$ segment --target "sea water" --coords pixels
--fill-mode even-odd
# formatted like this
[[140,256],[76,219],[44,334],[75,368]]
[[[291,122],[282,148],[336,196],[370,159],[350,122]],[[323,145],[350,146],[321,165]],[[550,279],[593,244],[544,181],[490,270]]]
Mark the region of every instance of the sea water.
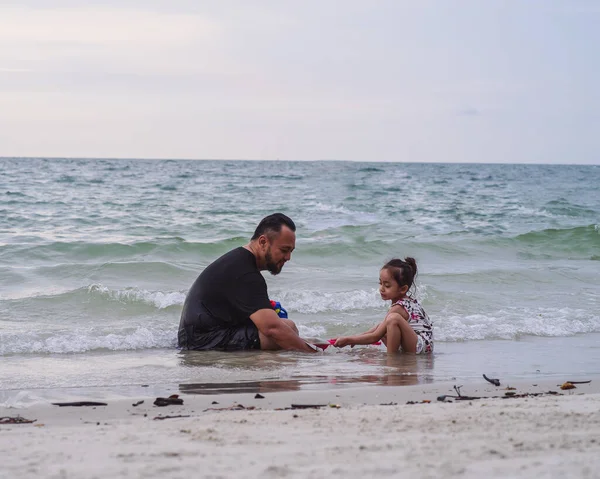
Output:
[[[141,385],[209,389],[216,385],[268,384],[275,388],[362,383],[392,384],[479,377],[483,373],[522,376],[600,373],[600,166],[310,162],[180,161],[0,158],[0,389],[6,397],[20,392],[59,388],[127,388]],[[377,293],[380,266],[393,257],[415,256],[419,270],[415,293],[435,324],[435,354],[431,357],[389,357],[378,347],[355,347],[314,356],[291,353],[218,353],[180,352],[176,347],[178,322],[185,295],[195,278],[209,263],[232,248],[246,244],[260,218],[278,210],[290,216],[297,224],[297,249],[278,277],[265,273],[271,298],[281,302],[304,337],[325,339],[366,330],[384,317],[388,306]]]

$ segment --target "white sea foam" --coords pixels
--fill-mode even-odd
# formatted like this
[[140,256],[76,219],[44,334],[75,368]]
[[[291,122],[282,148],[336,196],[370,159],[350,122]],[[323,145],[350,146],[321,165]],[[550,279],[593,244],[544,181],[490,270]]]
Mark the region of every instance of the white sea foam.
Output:
[[155,326],[141,327],[130,330],[110,331],[110,328],[102,328],[72,329],[68,331],[28,332],[18,334],[10,332],[0,332],[0,355],[34,353],[79,353],[97,350],[130,350],[160,348],[176,348],[176,326]]
[[327,336],[327,329],[323,326],[307,325],[301,324],[297,324],[300,336],[307,338],[319,338]]
[[356,212],[349,209],[343,206],[336,206],[332,204],[327,204],[318,202],[313,205],[313,207],[316,211],[328,213],[348,214],[349,215],[356,213]]
[[142,290],[135,288],[128,288],[120,290],[112,290],[100,284],[93,284],[88,287],[88,292],[93,295],[96,294],[107,298],[111,300],[129,303],[133,303],[137,302],[147,304],[155,307],[158,309],[164,309],[173,306],[178,306],[183,305],[186,295],[186,291],[175,291],[167,292]]
[[587,310],[570,308],[539,308],[535,310],[531,310],[520,308],[507,308],[494,314],[448,315],[440,315],[434,323],[436,340],[443,341],[456,341],[494,339],[514,339],[524,335],[554,337],[563,337],[583,333],[596,332],[600,331],[600,315],[591,313]]
[[277,300],[289,311],[294,311],[306,314],[311,314],[334,311],[339,312],[376,308],[378,309],[386,307],[376,288],[372,290],[358,290],[338,292],[308,291],[304,291],[282,292],[277,295]]
[[[382,300],[377,288],[366,290],[358,290],[331,292],[307,290],[305,291],[274,291],[272,294],[273,299],[279,300],[286,310],[306,314],[311,314],[327,312],[343,312],[373,309],[383,311],[390,306],[390,302]],[[422,302],[427,296],[427,286],[423,284],[419,284],[416,288],[415,297]]]
[[[436,341],[448,342],[499,339],[514,339],[524,335],[553,337],[572,336],[576,334],[600,331],[600,316],[582,309],[564,308],[541,308],[534,311],[515,308],[508,308],[493,314],[457,315],[429,312],[433,321]],[[0,331],[0,355],[17,354],[78,353],[97,350],[139,350],[157,348],[176,348],[177,317],[171,319],[149,320],[148,324],[133,325],[128,328],[118,328],[111,324],[95,327],[40,331]],[[312,320],[305,325],[300,319],[298,326],[301,336],[327,338],[334,332],[332,328],[339,329],[340,322],[324,321],[320,323]],[[374,324],[357,322],[354,316],[350,322],[358,329],[364,329]],[[321,308],[325,308],[325,304],[321,303]]]

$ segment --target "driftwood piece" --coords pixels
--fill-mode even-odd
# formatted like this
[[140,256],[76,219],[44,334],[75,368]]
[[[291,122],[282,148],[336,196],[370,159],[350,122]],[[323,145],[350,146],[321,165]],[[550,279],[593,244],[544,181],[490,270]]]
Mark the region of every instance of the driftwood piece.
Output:
[[175,415],[173,416],[159,416],[152,418],[155,420],[160,420],[178,418],[186,418],[191,416],[189,415]]
[[157,406],[162,407],[170,405],[183,405],[183,399],[179,398],[179,396],[175,394],[173,395],[172,395],[167,398],[160,397],[156,398],[153,404]]
[[492,378],[488,378],[485,374],[483,374],[483,378],[487,381],[496,386],[500,386],[500,383],[499,379]]
[[36,419],[32,420],[27,419],[20,416],[11,417],[5,416],[7,417],[0,417],[0,424],[28,424],[32,423],[36,421]]
[[316,409],[329,406],[326,404],[291,404],[291,409]]
[[218,408],[208,408],[203,410],[203,412],[210,411],[223,411],[228,410],[232,411],[239,410],[253,410],[257,408],[253,406],[247,407],[246,407],[240,404],[235,404],[233,405],[228,407]]

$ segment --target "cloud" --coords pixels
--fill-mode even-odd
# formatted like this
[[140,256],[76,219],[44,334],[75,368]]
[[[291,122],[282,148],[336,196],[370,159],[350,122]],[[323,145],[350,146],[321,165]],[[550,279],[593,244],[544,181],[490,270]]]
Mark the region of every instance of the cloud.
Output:
[[477,116],[481,114],[481,112],[479,109],[472,107],[466,107],[461,109],[457,112],[458,116],[466,116],[468,117],[473,116]]
[[600,97],[595,86],[600,80],[600,69],[592,48],[600,39],[593,23],[583,15],[562,16],[554,10],[562,4],[554,1],[517,4],[463,0],[461,10],[444,2],[349,1],[345,2],[240,1],[220,2],[129,0],[84,6],[74,0],[41,1],[25,0],[18,6],[0,8],[0,44],[8,46],[0,50],[0,155],[222,158],[343,159],[353,160],[472,161],[563,157],[570,144],[577,143],[581,158],[591,159],[599,147],[597,118],[590,115],[600,108]]
[[16,68],[0,67],[0,73],[27,73],[32,72],[32,70],[20,68]]
[[[93,7],[72,9],[39,9],[5,8],[0,12],[0,42],[11,47],[0,52],[0,63],[30,65],[35,69],[49,72],[106,71],[145,73],[171,71],[193,71],[200,68],[207,58],[216,60],[217,56],[213,46],[219,42],[219,25],[200,15],[162,14],[150,11]],[[193,58],[191,52],[201,56]]]

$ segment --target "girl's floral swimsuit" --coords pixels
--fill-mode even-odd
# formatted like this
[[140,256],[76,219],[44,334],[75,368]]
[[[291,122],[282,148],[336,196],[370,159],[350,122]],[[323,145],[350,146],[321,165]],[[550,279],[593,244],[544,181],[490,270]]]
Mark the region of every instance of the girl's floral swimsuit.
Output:
[[392,305],[400,305],[408,312],[408,322],[418,336],[416,353],[421,354],[432,353],[434,344],[433,339],[433,325],[423,308],[418,301],[413,298],[407,296]]

